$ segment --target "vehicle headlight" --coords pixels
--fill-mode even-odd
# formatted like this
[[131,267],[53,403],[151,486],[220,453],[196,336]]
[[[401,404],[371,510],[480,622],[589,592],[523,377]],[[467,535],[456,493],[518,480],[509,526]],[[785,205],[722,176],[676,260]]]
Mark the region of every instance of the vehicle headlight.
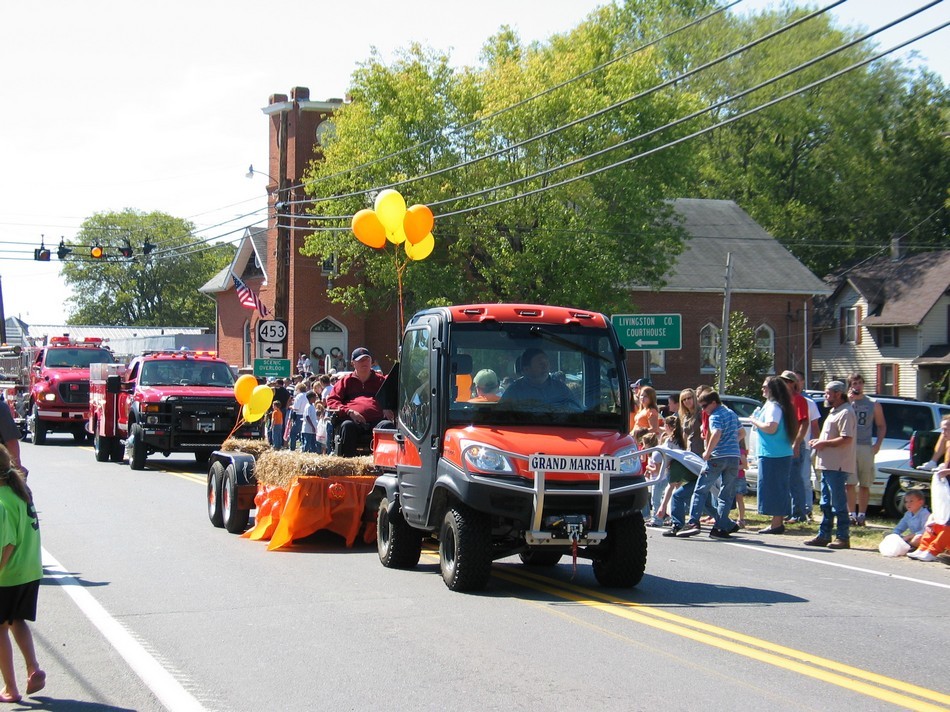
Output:
[[507,473],[514,473],[514,467],[508,456],[501,451],[478,443],[463,445],[464,449],[462,456],[465,464],[469,469],[492,474]]
[[620,466],[620,473],[626,475],[633,475],[640,474],[641,470],[641,465],[638,448],[635,445],[618,451],[614,456],[621,459]]
[[159,421],[159,417],[154,415],[148,415],[146,418],[146,422],[147,424],[151,424],[153,425],[158,423]]
[[42,395],[42,399],[45,401],[51,402],[56,400],[56,397],[55,393],[51,392],[47,392]]

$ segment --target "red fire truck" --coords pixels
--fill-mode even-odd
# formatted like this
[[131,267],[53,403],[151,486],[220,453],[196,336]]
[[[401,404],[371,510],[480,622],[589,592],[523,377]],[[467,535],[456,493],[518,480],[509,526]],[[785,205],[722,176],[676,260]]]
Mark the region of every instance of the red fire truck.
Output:
[[[147,456],[152,453],[193,452],[197,461],[204,463],[215,449],[219,448],[237,423],[241,408],[234,394],[234,376],[227,362],[208,352],[180,351],[146,352],[126,365],[100,364],[93,367],[89,379],[90,402],[89,432],[93,435],[97,461],[120,461],[127,456],[131,469],[143,470]],[[263,438],[263,424],[259,421],[243,425],[234,435],[243,438]]]
[[103,340],[99,338],[86,338],[80,341],[65,335],[50,338],[48,345],[26,348],[22,353],[24,360],[23,379],[28,382],[27,427],[32,443],[36,445],[45,445],[47,433],[52,431],[71,432],[78,443],[86,438],[85,422],[88,418],[89,404],[89,376],[91,364],[116,362],[112,351],[103,345]]

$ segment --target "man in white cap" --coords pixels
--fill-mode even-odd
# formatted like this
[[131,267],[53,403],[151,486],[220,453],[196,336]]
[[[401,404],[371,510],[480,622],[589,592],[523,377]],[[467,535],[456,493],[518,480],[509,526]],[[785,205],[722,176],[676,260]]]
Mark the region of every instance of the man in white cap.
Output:
[[372,368],[373,360],[369,350],[364,347],[357,347],[351,354],[353,372],[338,380],[327,397],[326,404],[328,409],[336,410],[344,420],[340,426],[337,454],[346,457],[355,456],[360,434],[370,432],[385,419],[394,420],[393,411],[383,411],[376,399],[376,395],[386,378]]

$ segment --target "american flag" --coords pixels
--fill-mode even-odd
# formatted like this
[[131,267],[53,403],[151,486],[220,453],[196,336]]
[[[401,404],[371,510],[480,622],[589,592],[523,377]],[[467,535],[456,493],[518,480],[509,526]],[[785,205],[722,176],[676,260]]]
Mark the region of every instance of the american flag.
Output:
[[256,294],[240,279],[232,273],[232,277],[237,295],[241,304],[246,308],[257,309],[262,316],[267,316],[268,312],[267,308]]

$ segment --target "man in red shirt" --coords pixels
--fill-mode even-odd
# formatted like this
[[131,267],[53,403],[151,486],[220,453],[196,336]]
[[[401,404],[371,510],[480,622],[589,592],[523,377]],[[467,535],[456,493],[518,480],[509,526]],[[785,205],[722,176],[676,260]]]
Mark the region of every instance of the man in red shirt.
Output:
[[360,434],[370,432],[385,419],[391,421],[395,418],[392,411],[383,411],[376,399],[376,395],[386,378],[372,369],[373,358],[367,348],[359,347],[352,352],[351,357],[353,372],[339,379],[333,387],[326,399],[327,408],[338,411],[343,420],[339,430],[337,454],[344,457],[351,457],[355,455]]

